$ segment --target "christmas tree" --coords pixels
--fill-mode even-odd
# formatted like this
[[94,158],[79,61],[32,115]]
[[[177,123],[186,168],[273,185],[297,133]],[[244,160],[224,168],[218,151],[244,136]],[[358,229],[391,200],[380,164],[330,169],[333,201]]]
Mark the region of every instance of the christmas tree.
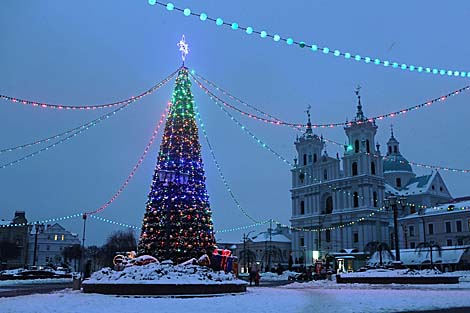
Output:
[[215,245],[211,215],[211,211],[205,184],[205,178],[194,108],[188,69],[183,66],[179,71],[176,82],[161,144],[156,167],[146,207],[138,249],[140,255],[149,254],[160,260],[170,259],[176,263],[199,257],[206,252],[210,253]]

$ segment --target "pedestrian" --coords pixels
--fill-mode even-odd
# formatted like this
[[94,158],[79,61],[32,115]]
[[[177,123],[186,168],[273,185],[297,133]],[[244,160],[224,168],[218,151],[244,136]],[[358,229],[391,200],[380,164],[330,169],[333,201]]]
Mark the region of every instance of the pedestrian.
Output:
[[252,286],[253,281],[255,281],[256,273],[257,271],[256,264],[253,264],[250,268],[249,278],[250,282],[250,286]]
[[260,274],[258,269],[255,273],[255,286],[259,286],[260,282]]

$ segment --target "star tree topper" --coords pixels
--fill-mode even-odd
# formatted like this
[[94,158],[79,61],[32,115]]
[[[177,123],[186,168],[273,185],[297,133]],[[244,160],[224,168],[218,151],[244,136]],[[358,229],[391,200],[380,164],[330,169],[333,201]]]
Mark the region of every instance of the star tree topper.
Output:
[[182,38],[177,45],[179,47],[179,51],[181,51],[181,57],[184,65],[184,63],[185,59],[187,54],[188,54],[190,50],[189,49],[188,43],[185,42],[185,37],[186,36],[182,35]]

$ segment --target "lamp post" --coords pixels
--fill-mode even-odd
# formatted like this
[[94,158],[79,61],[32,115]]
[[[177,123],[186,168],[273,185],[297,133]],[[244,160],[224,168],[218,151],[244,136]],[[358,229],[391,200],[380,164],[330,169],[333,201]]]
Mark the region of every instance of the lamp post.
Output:
[[244,232],[243,237],[243,246],[244,264],[244,273],[246,273],[248,272],[247,263],[247,255],[246,244],[246,240],[249,239],[249,235],[253,232],[255,231],[253,230],[245,234]]
[[86,225],[87,215],[85,212],[82,216],[83,220],[83,226],[82,245],[80,261],[81,278],[82,282],[84,280],[84,276],[85,268],[84,263],[85,245],[85,239]]
[[37,245],[38,237],[39,225],[37,222],[35,225],[35,234],[34,247],[33,260],[33,264],[31,265],[35,266],[36,265],[37,253]]
[[394,233],[394,237],[395,255],[396,261],[400,261],[399,239],[398,234],[398,211],[397,204],[400,203],[403,209],[406,205],[406,198],[401,196],[398,200],[397,196],[392,195],[387,197],[384,201],[385,206],[387,209],[391,207],[393,211]]

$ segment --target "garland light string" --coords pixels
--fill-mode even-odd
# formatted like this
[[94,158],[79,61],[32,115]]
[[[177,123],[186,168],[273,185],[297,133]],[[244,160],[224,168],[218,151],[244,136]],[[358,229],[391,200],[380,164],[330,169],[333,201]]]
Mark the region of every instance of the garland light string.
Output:
[[6,100],[15,103],[26,105],[30,105],[34,107],[63,110],[89,110],[100,109],[118,106],[125,105],[135,102],[151,94],[169,81],[179,72],[179,67],[176,71],[169,75],[159,83],[153,86],[146,91],[136,96],[133,96],[130,98],[116,102],[109,103],[96,105],[73,105],[51,104],[37,101],[21,99],[18,98],[0,94],[0,99]]
[[165,118],[168,113],[172,103],[169,102],[164,112],[161,116],[159,121],[155,128],[151,137],[141,156],[136,164],[130,173],[127,178],[115,194],[104,204],[99,208],[95,210],[86,213],[84,214],[90,215],[97,214],[105,209],[117,199],[127,186],[132,179],[148,153],[150,148],[154,141]]
[[83,213],[78,213],[74,214],[61,217],[55,218],[50,218],[42,220],[34,221],[35,222],[20,223],[2,224],[1,223],[0,228],[15,227],[22,227],[27,226],[40,224],[44,224],[61,221],[75,218],[82,217]]
[[328,47],[323,47],[314,43],[309,44],[304,41],[297,41],[290,37],[286,38],[282,37],[278,34],[271,34],[264,30],[260,31],[254,29],[250,26],[246,27],[242,27],[236,22],[229,23],[220,18],[214,18],[210,17],[205,13],[196,13],[188,8],[183,9],[175,6],[172,2],[165,3],[155,0],[147,0],[150,5],[158,4],[160,6],[166,7],[167,11],[177,11],[181,12],[186,16],[191,16],[198,17],[202,22],[209,21],[213,22],[218,27],[224,26],[236,31],[242,31],[249,35],[256,34],[262,39],[271,38],[275,43],[283,42],[290,46],[294,45],[301,48],[306,48],[315,53],[319,53],[322,55],[329,55],[367,64],[371,64],[393,69],[399,69],[411,72],[416,72],[422,74],[426,74],[466,78],[470,78],[470,71],[453,70],[434,67],[411,65],[399,62],[371,57],[349,52],[344,52],[337,49],[332,49]]
[[238,200],[235,196],[227,181],[215,156],[215,153],[209,140],[204,124],[200,115],[200,113],[196,104],[194,106],[196,112],[196,116],[198,120],[204,137],[207,143],[213,161],[216,166],[219,175],[222,180],[225,187],[231,198],[238,208],[247,218],[256,223],[259,223],[259,221],[250,216],[247,211],[243,208]]
[[[262,117],[240,109],[224,101],[212,93],[207,87],[202,84],[205,90],[225,106],[238,112],[243,115],[253,119],[275,125],[282,125],[292,127],[297,129],[302,127],[306,127],[306,124],[299,123],[295,123],[284,121],[273,116],[258,109],[254,106],[249,104],[237,97],[224,90],[195,72],[192,72],[192,75],[212,86],[214,88],[230,98],[268,117]],[[386,118],[392,118],[420,109],[428,107],[436,103],[445,101],[450,97],[458,95],[466,91],[470,90],[470,85],[468,85],[427,101],[413,106],[401,109],[397,111],[387,113],[368,118],[367,121],[372,122],[376,120],[382,120]],[[362,122],[336,122],[334,123],[312,124],[312,128],[328,128],[350,126],[354,123],[360,124]]]

